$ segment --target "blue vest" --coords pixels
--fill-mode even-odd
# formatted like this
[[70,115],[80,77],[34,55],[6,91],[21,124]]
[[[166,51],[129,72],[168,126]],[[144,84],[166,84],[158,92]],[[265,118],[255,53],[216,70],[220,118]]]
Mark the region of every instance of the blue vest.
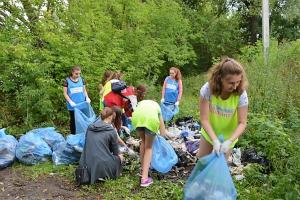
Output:
[[166,84],[164,98],[166,102],[175,103],[177,100],[179,93],[179,85],[177,80],[173,79],[169,76],[166,79]]
[[[86,98],[84,92],[84,87],[82,78],[80,76],[77,82],[73,82],[68,76],[67,80],[68,84],[67,93],[70,98],[74,103],[78,104],[85,101]],[[67,106],[68,110],[74,110],[74,109],[67,101]]]

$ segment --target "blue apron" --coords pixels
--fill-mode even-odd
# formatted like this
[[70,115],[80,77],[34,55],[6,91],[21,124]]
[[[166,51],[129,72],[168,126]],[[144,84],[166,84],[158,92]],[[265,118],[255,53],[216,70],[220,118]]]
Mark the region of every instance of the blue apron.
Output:
[[[84,92],[84,86],[82,78],[80,76],[77,82],[73,82],[68,76],[67,80],[68,84],[67,93],[70,98],[74,103],[78,104],[84,102],[86,98]],[[67,106],[68,110],[74,110],[74,108],[70,105],[68,101],[67,102]]]
[[165,92],[164,96],[165,102],[174,103],[177,101],[179,93],[179,86],[178,81],[173,79],[170,76],[166,78],[166,83]]

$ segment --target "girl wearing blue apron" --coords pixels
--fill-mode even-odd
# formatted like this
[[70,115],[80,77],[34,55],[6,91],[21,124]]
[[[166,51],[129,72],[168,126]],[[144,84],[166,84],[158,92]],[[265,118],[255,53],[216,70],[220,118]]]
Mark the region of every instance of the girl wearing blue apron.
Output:
[[86,90],[85,85],[84,79],[80,77],[81,71],[80,67],[76,66],[71,69],[70,76],[65,79],[63,86],[64,96],[66,100],[67,106],[68,111],[69,109],[70,117],[70,128],[71,134],[75,134],[76,130],[74,114],[74,109],[76,105],[85,101],[89,103],[91,102],[90,98],[89,98]]
[[167,77],[164,82],[162,92],[162,97],[161,102],[163,103],[167,103],[174,104],[177,106],[178,106],[182,96],[182,78],[180,70],[178,68],[172,67],[169,71],[170,76]]

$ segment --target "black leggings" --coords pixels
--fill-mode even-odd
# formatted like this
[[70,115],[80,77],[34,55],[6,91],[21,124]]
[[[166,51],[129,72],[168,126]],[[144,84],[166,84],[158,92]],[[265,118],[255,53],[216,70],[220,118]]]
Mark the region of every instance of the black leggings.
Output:
[[71,134],[75,134],[76,132],[75,120],[74,111],[73,110],[69,110],[70,116],[70,128]]

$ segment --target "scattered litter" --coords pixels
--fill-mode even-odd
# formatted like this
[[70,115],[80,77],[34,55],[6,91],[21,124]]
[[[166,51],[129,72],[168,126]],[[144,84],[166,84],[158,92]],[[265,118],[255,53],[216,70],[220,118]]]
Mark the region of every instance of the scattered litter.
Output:
[[194,155],[196,155],[197,152],[199,148],[200,142],[200,140],[199,139],[195,139],[193,140],[189,140],[185,141],[185,144],[188,152]]
[[126,142],[128,145],[139,146],[140,144],[140,140],[136,139],[132,137],[129,137]]
[[179,128],[175,127],[170,127],[169,126],[168,131],[167,133],[168,137],[176,139],[177,138],[181,137],[181,130]]
[[256,163],[267,166],[269,163],[270,162],[266,159],[267,158],[260,153],[257,153],[255,149],[251,148],[253,149],[247,149],[243,151],[241,158],[241,162],[244,163]]
[[139,155],[135,152],[135,151],[130,148],[124,146],[120,146],[119,149],[120,153],[127,154],[127,155],[135,157]]
[[241,164],[241,149],[239,148],[234,148],[232,151],[232,157],[231,155],[232,159],[232,163],[236,166],[240,166]]
[[245,177],[243,174],[241,175],[235,175],[234,178],[238,181],[240,181],[244,179]]

